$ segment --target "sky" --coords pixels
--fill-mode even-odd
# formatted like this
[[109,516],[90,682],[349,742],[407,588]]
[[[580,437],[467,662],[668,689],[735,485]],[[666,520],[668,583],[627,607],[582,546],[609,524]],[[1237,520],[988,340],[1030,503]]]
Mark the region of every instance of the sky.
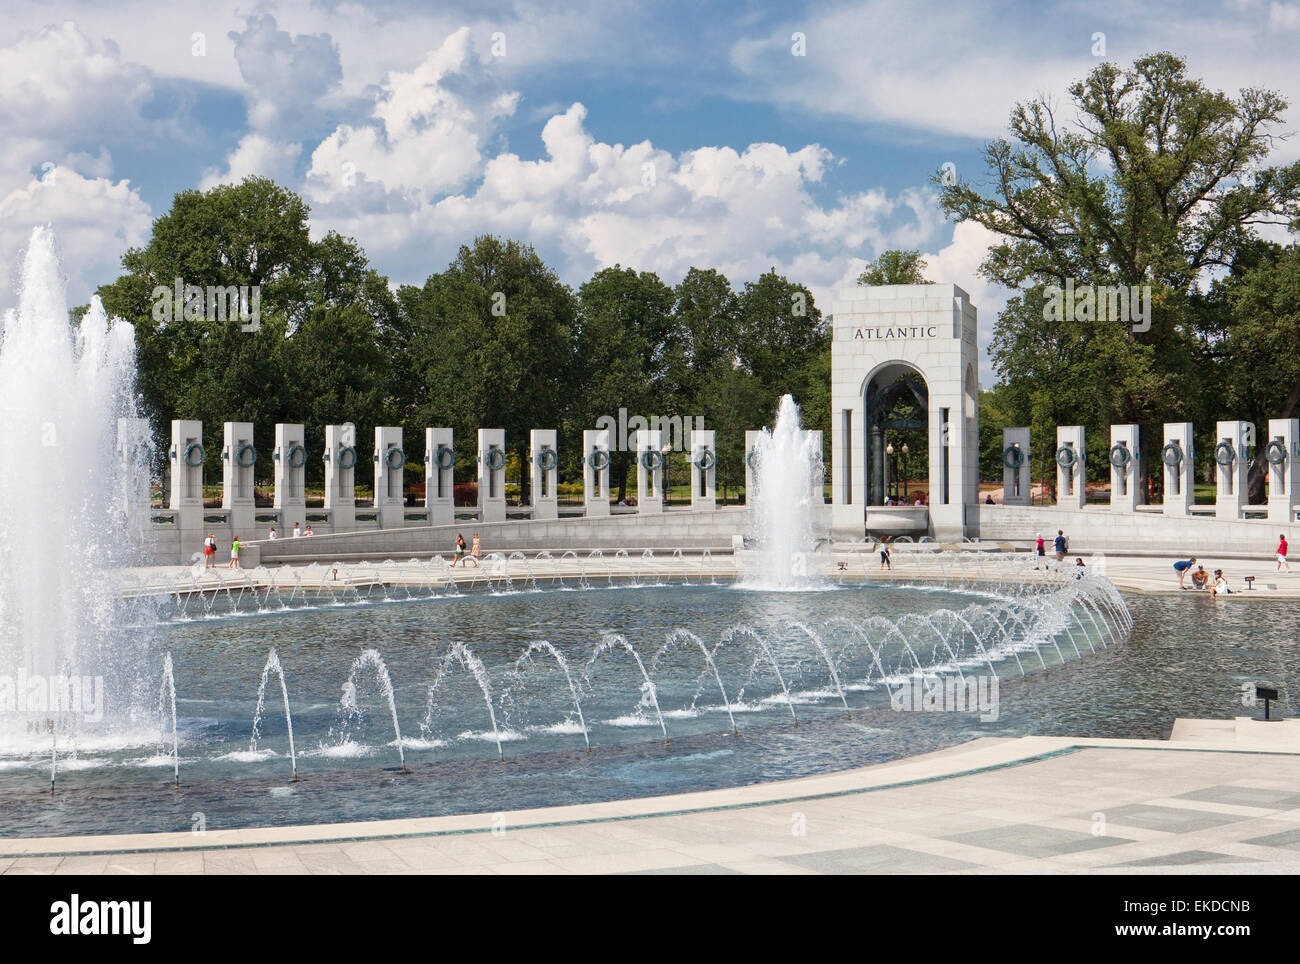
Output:
[[[0,309],[15,301],[16,268],[33,225],[53,223],[73,304],[119,275],[122,252],[144,242],[176,192],[266,175],[301,193],[311,205],[314,237],[333,229],[355,238],[393,284],[420,283],[480,234],[495,233],[531,243],[567,284],[577,285],[614,263],[653,272],[672,285],[692,266],[719,268],[737,288],[772,267],[809,287],[823,310],[884,249],[923,250],[930,280],[961,285],[979,308],[983,344],[1007,295],[977,274],[992,236],[976,224],[947,222],[937,207],[932,176],[947,165],[961,178],[984,185],[983,145],[1004,134],[1011,106],[1042,93],[1064,103],[1066,88],[1106,58],[1125,66],[1143,54],[1169,49],[1187,58],[1191,74],[1226,92],[1261,86],[1300,102],[1300,0],[1220,0],[1216,2],[878,2],[627,2],[619,0],[420,2],[316,0],[94,3],[8,0],[0,29]],[[1272,164],[1300,158],[1300,137],[1278,141]],[[1291,108],[1285,134],[1300,128],[1299,106]]]

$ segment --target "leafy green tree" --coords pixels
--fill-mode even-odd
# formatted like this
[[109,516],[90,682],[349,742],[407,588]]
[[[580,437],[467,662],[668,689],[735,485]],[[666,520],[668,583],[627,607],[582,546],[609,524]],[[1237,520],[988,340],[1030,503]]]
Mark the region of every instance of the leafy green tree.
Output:
[[448,425],[456,432],[457,475],[463,482],[475,476],[476,429],[496,426],[506,430],[507,443],[525,462],[530,429],[560,427],[571,386],[576,303],[572,293],[528,244],[484,235],[462,248],[447,270],[431,276],[422,287],[404,286],[398,292],[400,321],[414,390],[408,416],[415,426]]
[[858,285],[865,286],[904,285],[931,284],[924,275],[927,264],[917,250],[895,250],[883,251],[875,261],[869,263],[858,279]]
[[[169,211],[155,221],[149,243],[123,255],[124,275],[97,290],[109,313],[132,321],[136,331],[140,390],[159,437],[165,438],[170,418],[202,419],[206,438],[220,440],[223,420],[254,421],[257,449],[269,453],[276,421],[303,421],[305,409],[319,416],[307,386],[328,396],[329,380],[356,376],[311,368],[315,353],[289,344],[306,327],[305,341],[315,336],[310,324],[314,312],[353,310],[351,327],[372,348],[345,359],[352,365],[367,357],[376,365],[375,347],[384,343],[395,308],[385,279],[372,270],[357,244],[332,233],[313,243],[308,230],[309,209],[299,196],[266,178],[250,177],[239,184],[177,194]],[[261,317],[257,325],[226,310],[233,305],[207,299],[209,289],[243,289]],[[359,424],[383,419],[389,385],[371,392],[372,406],[338,413]],[[201,304],[175,303],[176,285],[201,288]],[[209,475],[219,469],[218,445],[207,445]],[[385,383],[383,367],[358,377]],[[259,477],[270,477],[270,459],[259,463]]]
[[772,270],[753,282],[748,282],[738,297],[736,336],[734,350],[740,369],[757,379],[767,397],[761,411],[744,413],[752,427],[771,425],[781,395],[791,394],[802,407],[804,428],[822,430],[824,443],[829,444],[829,370],[831,333],[809,290]]
[[[626,408],[629,417],[682,414],[678,407],[688,399],[673,396],[666,388],[673,360],[677,360],[679,378],[683,348],[674,308],[674,292],[654,274],[616,266],[598,271],[578,292],[580,308],[576,344],[577,385],[575,411],[579,424],[592,428],[603,415],[618,418],[619,408]],[[611,457],[611,487],[617,486],[619,500],[624,498],[634,453],[615,451]]]
[[[1186,412],[1205,374],[1198,366],[1204,352],[1195,327],[1202,295],[1197,284],[1207,271],[1229,268],[1261,223],[1295,223],[1300,216],[1300,163],[1274,168],[1264,163],[1288,104],[1274,92],[1246,88],[1235,99],[1188,76],[1184,60],[1168,52],[1139,58],[1128,70],[1106,62],[1068,89],[1075,121],[1067,121],[1046,96],[1016,105],[1010,116],[1011,138],[990,142],[985,152],[993,193],[939,178],[941,207],[950,218],[979,222],[1000,236],[980,268],[985,277],[1023,293],[1010,302],[995,326],[992,354],[996,371],[1011,384],[1023,382],[1014,399],[1014,418],[1023,424],[1037,412],[1042,419],[1068,402],[1068,421],[1083,421],[1095,436],[1111,421],[1155,424]],[[1150,286],[1150,330],[1121,319],[1070,321],[1040,311],[1043,285],[1065,285],[1069,279],[1077,285]],[[1050,392],[1051,400],[1035,399],[1035,391]],[[1149,449],[1155,433],[1145,432]]]

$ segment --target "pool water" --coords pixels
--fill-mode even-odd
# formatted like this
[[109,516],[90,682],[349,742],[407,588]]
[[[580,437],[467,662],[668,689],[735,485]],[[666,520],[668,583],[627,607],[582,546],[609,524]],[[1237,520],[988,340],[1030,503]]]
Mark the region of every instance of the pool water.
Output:
[[[61,750],[55,794],[49,794],[50,754],[0,754],[0,836],[192,830],[486,812],[663,794],[791,778],[886,761],[989,736],[1054,735],[1164,738],[1178,716],[1226,718],[1258,711],[1242,706],[1245,688],[1257,681],[1279,685],[1287,714],[1300,614],[1280,603],[1212,601],[1206,597],[1125,595],[1134,629],[1116,639],[1093,617],[1076,619],[1067,633],[1050,605],[954,589],[868,585],[805,593],[757,593],[724,586],[679,586],[488,594],[365,603],[172,622],[154,629],[153,648],[173,656],[181,788],[173,788],[170,721],[140,720],[143,737],[126,746]],[[976,710],[906,713],[889,700],[917,664],[997,686],[996,720]],[[294,783],[278,679],[270,678],[256,749],[249,749],[259,682],[272,647],[282,663],[291,706],[299,780]],[[1018,610],[1039,634],[1037,645],[989,653],[977,638]],[[357,657],[367,648],[379,652],[392,686],[406,772],[401,771],[394,725],[378,675],[367,665],[347,687]],[[519,658],[540,639],[565,658],[569,675],[547,649]],[[480,660],[487,697],[472,671]],[[343,697],[350,695],[360,713],[347,713]]]

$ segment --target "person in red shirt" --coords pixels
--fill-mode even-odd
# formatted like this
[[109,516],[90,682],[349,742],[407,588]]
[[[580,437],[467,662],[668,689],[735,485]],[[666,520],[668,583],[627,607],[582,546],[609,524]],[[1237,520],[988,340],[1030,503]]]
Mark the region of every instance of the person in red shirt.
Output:
[[1282,571],[1283,567],[1290,573],[1291,571],[1287,558],[1288,552],[1288,544],[1284,533],[1279,535],[1279,543],[1277,549],[1277,571]]

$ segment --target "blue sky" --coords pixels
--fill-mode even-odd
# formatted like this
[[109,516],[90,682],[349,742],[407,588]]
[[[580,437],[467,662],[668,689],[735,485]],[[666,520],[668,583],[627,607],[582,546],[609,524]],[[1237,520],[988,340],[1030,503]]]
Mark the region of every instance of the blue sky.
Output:
[[[823,306],[885,247],[921,248],[928,256],[930,278],[966,287],[980,310],[984,341],[1005,295],[976,274],[990,237],[976,226],[946,223],[935,206],[930,176],[945,162],[978,183],[984,142],[1001,134],[1012,103],[1043,92],[1064,103],[1065,87],[1099,63],[1097,34],[1104,34],[1105,58],[1125,65],[1142,54],[1167,48],[1188,57],[1191,71],[1227,91],[1258,85],[1300,98],[1294,50],[1300,39],[1300,0],[1230,0],[1196,3],[887,3],[871,0],[785,4],[644,2],[488,3],[124,2],[107,9],[81,2],[10,0],[0,32],[0,306],[13,302],[14,269],[32,224],[54,223],[74,302],[116,276],[122,250],[141,241],[177,191],[266,174],[305,194],[313,208],[313,232],[336,229],[356,237],[393,283],[416,282],[447,265],[458,245],[485,231],[527,240],[573,285],[613,262],[655,271],[672,284],[692,265],[718,266],[738,286],[772,265],[810,286]],[[1300,158],[1300,141],[1280,142],[1273,163]]]

